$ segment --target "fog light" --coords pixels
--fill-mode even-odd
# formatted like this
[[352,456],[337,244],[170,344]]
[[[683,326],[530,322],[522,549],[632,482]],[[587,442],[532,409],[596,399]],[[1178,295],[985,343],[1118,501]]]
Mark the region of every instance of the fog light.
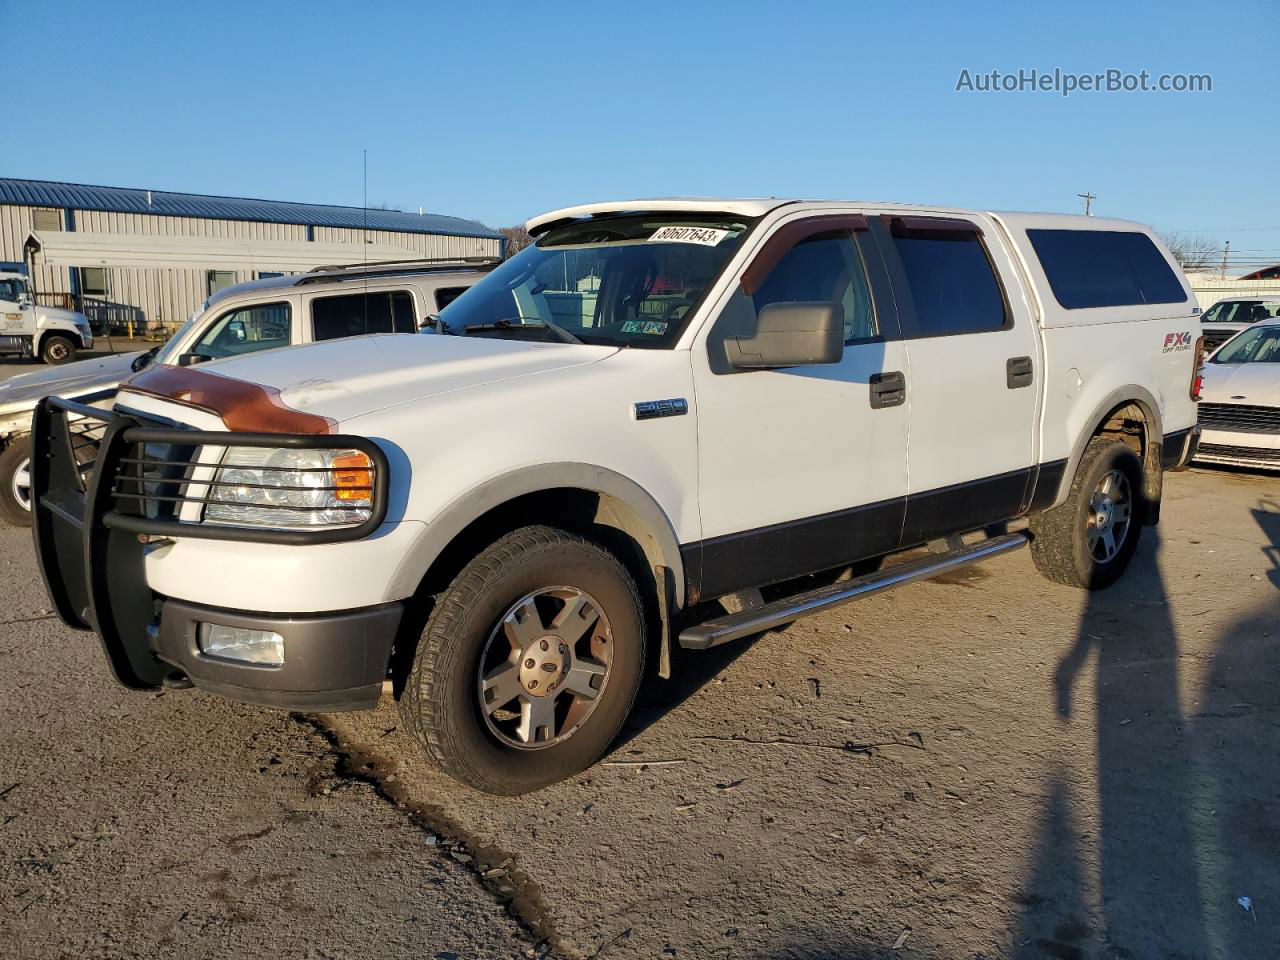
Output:
[[208,656],[261,665],[278,666],[284,664],[284,648],[282,636],[276,632],[227,626],[202,622],[199,626],[198,643],[200,651]]

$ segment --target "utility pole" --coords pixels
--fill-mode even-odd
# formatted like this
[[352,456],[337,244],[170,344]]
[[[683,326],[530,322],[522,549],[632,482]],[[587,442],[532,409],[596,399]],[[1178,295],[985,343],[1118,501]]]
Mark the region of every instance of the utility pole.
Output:
[[1224,242],[1221,278],[1225,280],[1227,273],[1230,243],[1229,240]]
[[1097,199],[1096,196],[1088,192],[1076,195],[1084,201],[1084,213],[1087,217],[1091,215],[1091,204],[1093,200]]

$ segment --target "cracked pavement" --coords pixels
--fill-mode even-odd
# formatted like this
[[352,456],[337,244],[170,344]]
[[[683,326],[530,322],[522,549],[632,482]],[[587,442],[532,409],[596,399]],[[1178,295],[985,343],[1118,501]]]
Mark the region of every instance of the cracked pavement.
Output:
[[94,638],[50,619],[26,531],[0,530],[0,567],[8,603],[0,628],[0,955],[7,957],[513,957],[548,951],[569,958],[1058,958],[1271,957],[1280,935],[1280,724],[1280,478],[1196,470],[1168,478],[1163,524],[1147,532],[1133,569],[1114,589],[1089,596],[1040,580],[1026,551],[701,655],[677,654],[677,680],[647,682],[634,717],[607,761],[566,783],[522,798],[487,798],[430,771],[402,731],[389,697],[373,712],[305,718],[236,704],[192,690],[134,694],[112,684]]

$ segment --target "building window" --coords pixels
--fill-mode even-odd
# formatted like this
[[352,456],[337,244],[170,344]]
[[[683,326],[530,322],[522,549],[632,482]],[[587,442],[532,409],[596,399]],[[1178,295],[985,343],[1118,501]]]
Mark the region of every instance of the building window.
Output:
[[284,273],[280,272],[271,272],[259,271],[257,274],[257,280],[277,278],[284,276]]
[[32,215],[33,221],[33,229],[38,232],[62,231],[62,221],[61,210],[54,208],[35,208]]
[[212,295],[235,284],[236,280],[234,271],[224,271],[212,270],[208,272],[208,294]]
[[85,296],[104,298],[109,294],[108,277],[108,270],[102,267],[79,268],[80,285],[80,293]]

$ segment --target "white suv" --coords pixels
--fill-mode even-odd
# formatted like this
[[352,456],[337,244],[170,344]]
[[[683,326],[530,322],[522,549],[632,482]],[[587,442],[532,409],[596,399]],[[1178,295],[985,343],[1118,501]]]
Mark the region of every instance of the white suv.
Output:
[[[54,605],[67,623],[97,630],[117,678],[132,687],[193,685],[238,699],[296,710],[371,708],[390,678],[404,719],[430,757],[454,777],[495,794],[533,790],[592,764],[620,731],[650,657],[667,676],[671,643],[703,650],[881,590],[1026,545],[1046,577],[1090,589],[1113,583],[1133,556],[1142,525],[1158,520],[1163,470],[1186,462],[1195,446],[1199,324],[1193,293],[1158,238],[1140,224],[1091,218],[835,202],[760,200],[651,200],[572,207],[530,221],[536,243],[491,273],[438,319],[442,336],[368,338],[144,372],[120,390],[89,480],[75,467],[73,415],[102,416],[70,402],[48,400],[37,413],[34,472],[39,553]],[[927,543],[927,555],[815,588],[807,577]]]

